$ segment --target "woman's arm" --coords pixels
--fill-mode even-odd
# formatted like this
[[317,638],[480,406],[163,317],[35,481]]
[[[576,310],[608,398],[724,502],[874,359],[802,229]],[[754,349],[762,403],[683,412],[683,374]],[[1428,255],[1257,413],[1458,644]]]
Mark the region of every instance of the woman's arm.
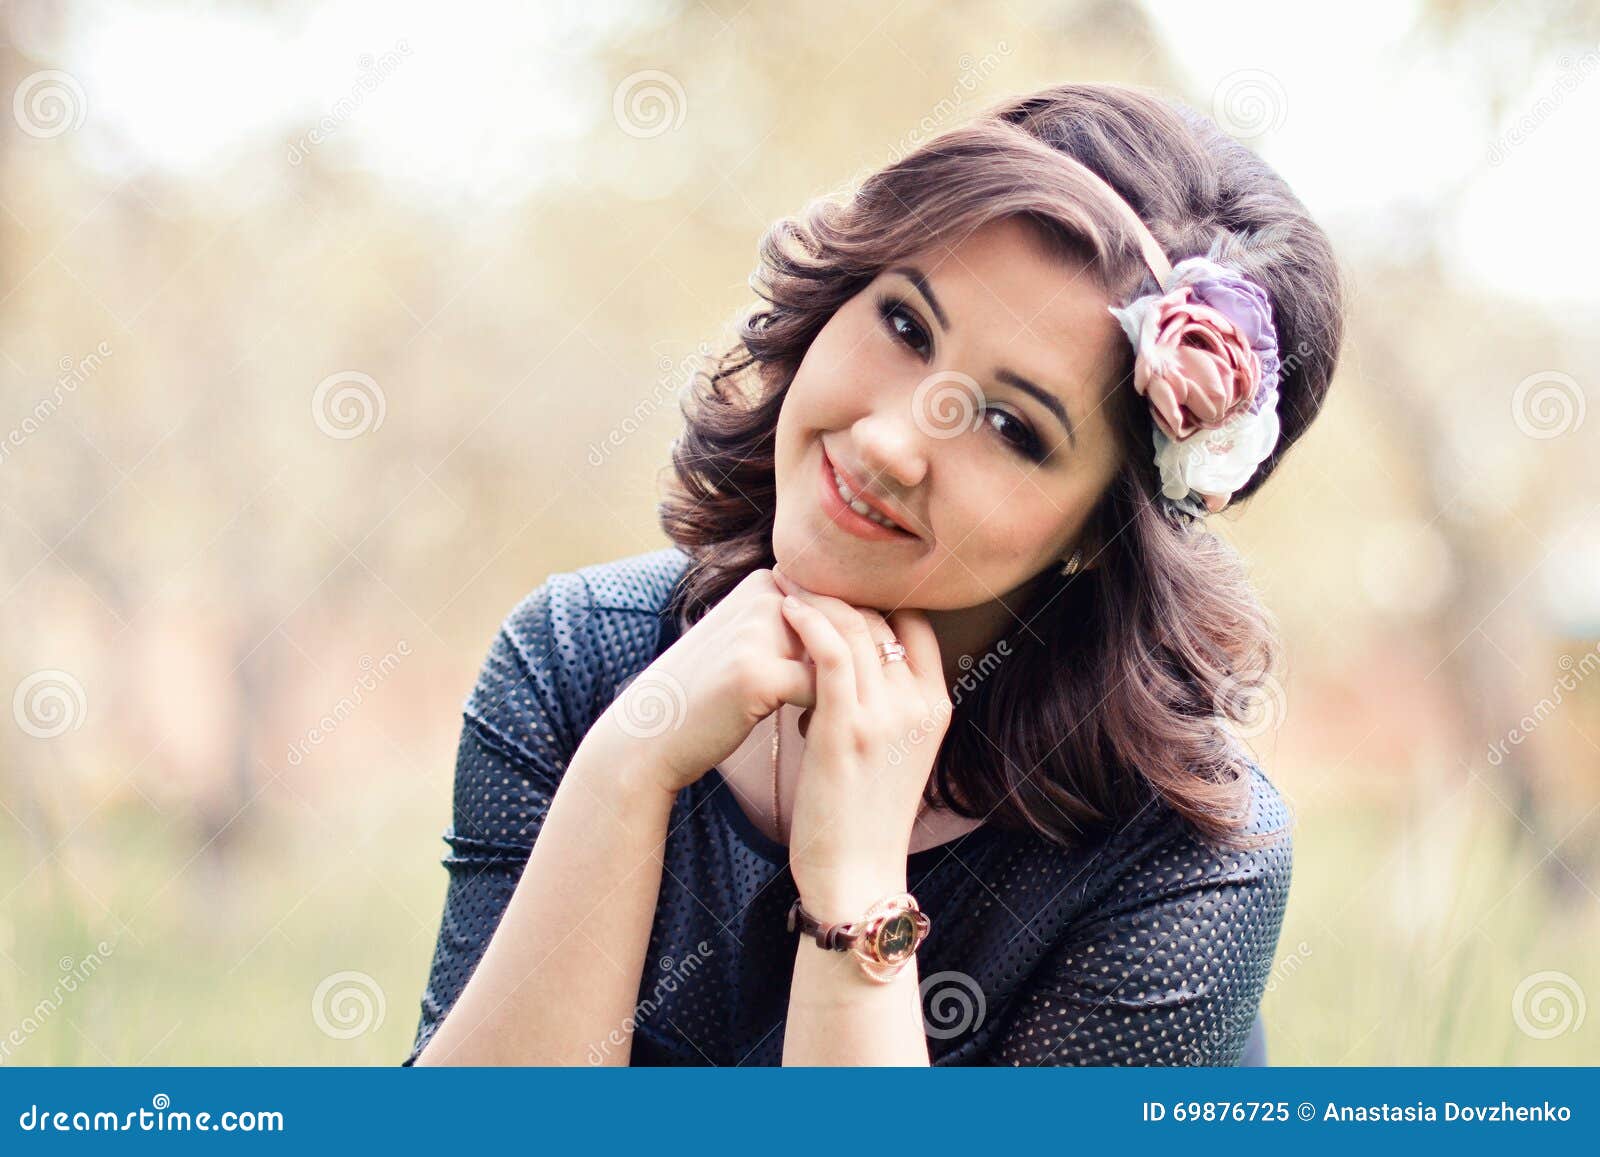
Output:
[[663,848],[674,795],[660,786],[666,777],[639,763],[640,748],[617,728],[608,709],[583,739],[563,775],[519,882],[484,955],[454,1006],[417,1059],[416,1064],[627,1065],[631,1051],[631,1027],[661,879]]
[[[812,936],[799,936],[784,1039],[783,1062],[784,1066],[926,1066],[930,1065],[920,994],[920,982],[915,955],[889,983],[878,983],[865,976],[853,953],[821,948]],[[845,881],[818,894],[801,897],[806,910],[826,922],[853,920],[884,895],[906,891],[905,877],[872,883]]]
[[1014,1007],[991,1050],[992,1064],[1233,1066],[1239,1063],[1272,969],[1292,875],[1293,841],[1285,805],[1265,776],[1251,764],[1256,817],[1249,830],[1260,835],[1278,830],[1276,842],[1258,849],[1218,852],[1178,823],[1155,822],[1095,910],[1071,930]]
[[597,617],[619,612],[596,604],[582,576],[557,573],[516,607],[498,633],[466,705],[455,779],[448,890],[413,1053],[419,1063],[628,1064],[641,975],[659,892],[668,823],[676,793],[722,761],[781,703],[812,704],[811,675],[776,607],[782,598],[765,570],[756,570],[597,713],[594,704],[610,691],[594,681],[618,625]]

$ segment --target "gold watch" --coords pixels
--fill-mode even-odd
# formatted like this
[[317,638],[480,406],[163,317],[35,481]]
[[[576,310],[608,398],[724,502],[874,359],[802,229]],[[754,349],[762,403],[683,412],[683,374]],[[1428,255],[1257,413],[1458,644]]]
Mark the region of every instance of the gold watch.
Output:
[[910,892],[903,892],[886,897],[872,905],[859,920],[834,924],[822,923],[806,912],[798,896],[789,909],[787,921],[788,931],[812,936],[821,948],[852,952],[866,975],[873,980],[886,983],[894,978],[914,955],[931,928],[931,922]]

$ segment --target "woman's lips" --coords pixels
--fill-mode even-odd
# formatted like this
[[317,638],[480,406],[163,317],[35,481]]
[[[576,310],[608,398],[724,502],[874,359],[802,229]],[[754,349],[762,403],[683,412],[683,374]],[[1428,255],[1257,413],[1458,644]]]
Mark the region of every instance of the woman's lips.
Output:
[[825,451],[820,454],[820,482],[822,490],[822,505],[829,518],[843,530],[862,538],[883,541],[900,541],[913,540],[917,537],[908,532],[883,526],[856,512],[845,501],[838,491],[834,476],[834,468]]

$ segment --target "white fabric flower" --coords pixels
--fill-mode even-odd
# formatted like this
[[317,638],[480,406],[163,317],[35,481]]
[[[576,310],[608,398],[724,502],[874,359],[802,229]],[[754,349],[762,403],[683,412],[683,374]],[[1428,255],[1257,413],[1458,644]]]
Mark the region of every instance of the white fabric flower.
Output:
[[1199,430],[1179,442],[1168,437],[1158,424],[1153,425],[1156,465],[1160,473],[1163,495],[1180,501],[1192,491],[1202,496],[1212,512],[1223,509],[1234,491],[1242,487],[1271,453],[1279,438],[1280,424],[1276,406],[1278,393],[1274,390],[1268,394],[1258,412],[1241,411],[1218,427]]

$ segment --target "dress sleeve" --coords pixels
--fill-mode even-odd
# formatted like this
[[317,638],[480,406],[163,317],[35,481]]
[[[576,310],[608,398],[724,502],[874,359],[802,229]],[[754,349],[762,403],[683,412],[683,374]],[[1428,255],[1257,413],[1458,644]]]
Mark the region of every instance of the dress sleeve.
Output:
[[569,759],[586,729],[587,687],[581,660],[594,658],[587,623],[593,612],[582,576],[558,572],[522,600],[504,620],[464,706],[453,788],[452,822],[443,835],[449,850],[441,859],[449,875],[442,917],[413,1046],[402,1065],[412,1065],[455,1003],[478,964],[510,900]]
[[1292,845],[1284,804],[1257,768],[1257,813],[1251,831],[1281,830],[1271,845],[1240,852],[1222,851],[1202,842],[1187,825],[1169,821],[1115,873],[1096,907],[1069,930],[1014,1006],[997,1040],[992,1063],[1019,1065],[1237,1065],[1246,1046],[1275,953],[1292,872]]

